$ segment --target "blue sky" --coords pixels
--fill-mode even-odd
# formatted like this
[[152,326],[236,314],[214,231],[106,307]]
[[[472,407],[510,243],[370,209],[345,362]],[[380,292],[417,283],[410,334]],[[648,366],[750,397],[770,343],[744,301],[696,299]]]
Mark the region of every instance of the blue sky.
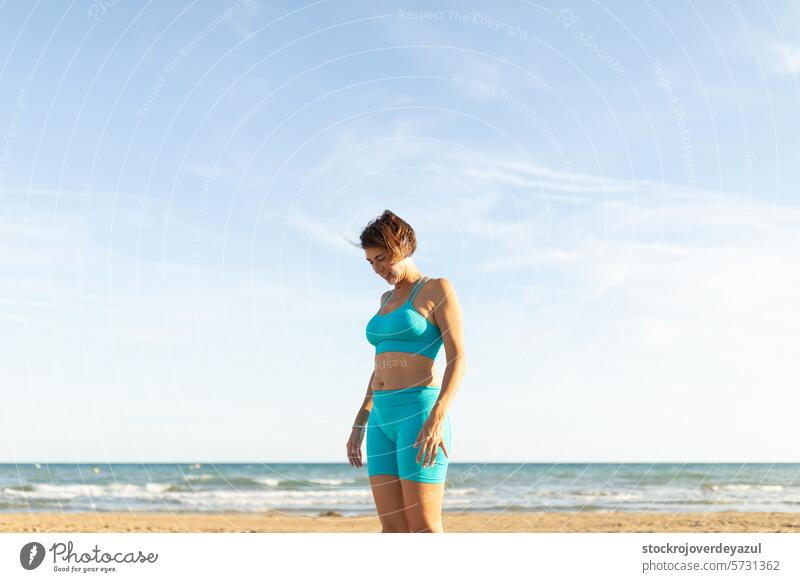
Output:
[[371,372],[372,353],[363,331],[386,287],[351,244],[367,221],[389,208],[413,224],[420,242],[415,260],[424,273],[451,279],[462,301],[468,368],[453,407],[453,461],[796,461],[798,391],[800,215],[796,186],[800,178],[800,9],[788,2],[657,3],[537,3],[267,2],[3,2],[0,7],[0,314],[2,337],[0,460],[13,461],[345,461],[344,444]]

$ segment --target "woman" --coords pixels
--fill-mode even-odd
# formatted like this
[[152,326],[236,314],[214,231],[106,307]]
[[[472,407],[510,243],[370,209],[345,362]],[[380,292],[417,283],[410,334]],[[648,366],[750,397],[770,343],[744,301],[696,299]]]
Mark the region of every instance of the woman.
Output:
[[[416,249],[416,238],[411,226],[387,209],[381,216],[367,225],[360,236],[361,246],[374,271],[395,288],[383,294],[378,311],[367,324],[367,340],[376,347],[374,367],[363,404],[357,414],[347,445],[348,460],[351,466],[362,467],[361,444],[366,431],[368,474],[383,533],[398,532],[442,532],[442,502],[451,441],[451,426],[448,411],[463,375],[465,367],[460,307],[452,286],[446,278],[434,279],[423,275],[410,257]],[[447,364],[441,385],[437,384],[434,360],[442,344],[445,348]]]

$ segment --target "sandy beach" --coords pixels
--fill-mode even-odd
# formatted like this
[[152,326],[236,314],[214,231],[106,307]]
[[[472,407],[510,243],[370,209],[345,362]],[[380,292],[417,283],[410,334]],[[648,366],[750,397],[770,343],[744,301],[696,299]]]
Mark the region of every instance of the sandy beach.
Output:
[[[334,514],[309,517],[274,512],[256,513],[178,514],[156,513],[121,513],[50,513],[0,514],[0,532],[40,532],[167,533],[233,533],[237,532],[272,533],[375,533],[380,531],[378,516],[356,517],[342,517]],[[800,533],[800,513],[717,512],[713,513],[629,513],[625,512],[603,513],[584,512],[562,513],[523,512],[509,513],[478,513],[444,512],[444,530],[449,533],[482,532],[512,533],[537,532],[785,532]]]

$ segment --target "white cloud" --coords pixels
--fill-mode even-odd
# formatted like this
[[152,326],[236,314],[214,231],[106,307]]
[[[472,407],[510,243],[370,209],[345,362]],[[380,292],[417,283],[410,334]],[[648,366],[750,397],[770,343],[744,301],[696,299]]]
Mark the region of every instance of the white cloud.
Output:
[[788,44],[783,44],[773,43],[770,48],[772,53],[772,70],[778,74],[793,75],[800,73],[800,47]]
[[288,225],[301,232],[309,236],[311,244],[319,242],[325,247],[338,253],[343,252],[355,253],[359,250],[350,244],[345,237],[348,236],[345,232],[338,231],[297,208],[292,207],[285,216],[285,220]]
[[[800,283],[800,209],[733,193],[675,187],[644,181],[627,199],[620,197],[606,203],[577,207],[562,206],[550,215],[550,229],[526,232],[527,245],[517,248],[512,256],[493,257],[480,263],[478,271],[491,271],[496,279],[505,272],[517,282],[527,279],[525,296],[516,302],[528,308],[509,316],[503,327],[524,353],[540,350],[543,358],[560,359],[540,371],[546,378],[576,391],[581,383],[607,383],[604,389],[631,392],[638,383],[650,392],[683,397],[693,391],[697,396],[694,415],[727,405],[730,412],[755,404],[759,398],[787,404],[798,397],[786,388],[799,380],[793,363],[800,350],[796,330],[800,324],[795,295]],[[516,186],[516,197],[526,197],[535,187]],[[714,401],[723,394],[733,398],[731,405]],[[574,176],[549,174],[565,183]],[[583,177],[584,183],[601,182],[604,178]],[[512,248],[513,239],[499,240],[499,245]],[[488,336],[490,345],[500,340]]]

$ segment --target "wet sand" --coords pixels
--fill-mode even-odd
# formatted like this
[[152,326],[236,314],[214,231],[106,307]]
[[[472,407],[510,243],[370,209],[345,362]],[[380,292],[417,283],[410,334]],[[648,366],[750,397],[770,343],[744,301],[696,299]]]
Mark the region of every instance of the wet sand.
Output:
[[[274,512],[256,513],[121,513],[48,513],[0,514],[0,532],[42,532],[163,533],[233,533],[237,532],[280,533],[360,533],[376,533],[381,531],[378,516],[356,517],[342,517],[332,512],[313,517]],[[512,513],[476,513],[444,512],[444,532],[500,532],[505,533],[554,532],[787,532],[800,533],[800,513],[715,512],[711,513],[595,513],[591,512],[569,513],[518,512]]]

